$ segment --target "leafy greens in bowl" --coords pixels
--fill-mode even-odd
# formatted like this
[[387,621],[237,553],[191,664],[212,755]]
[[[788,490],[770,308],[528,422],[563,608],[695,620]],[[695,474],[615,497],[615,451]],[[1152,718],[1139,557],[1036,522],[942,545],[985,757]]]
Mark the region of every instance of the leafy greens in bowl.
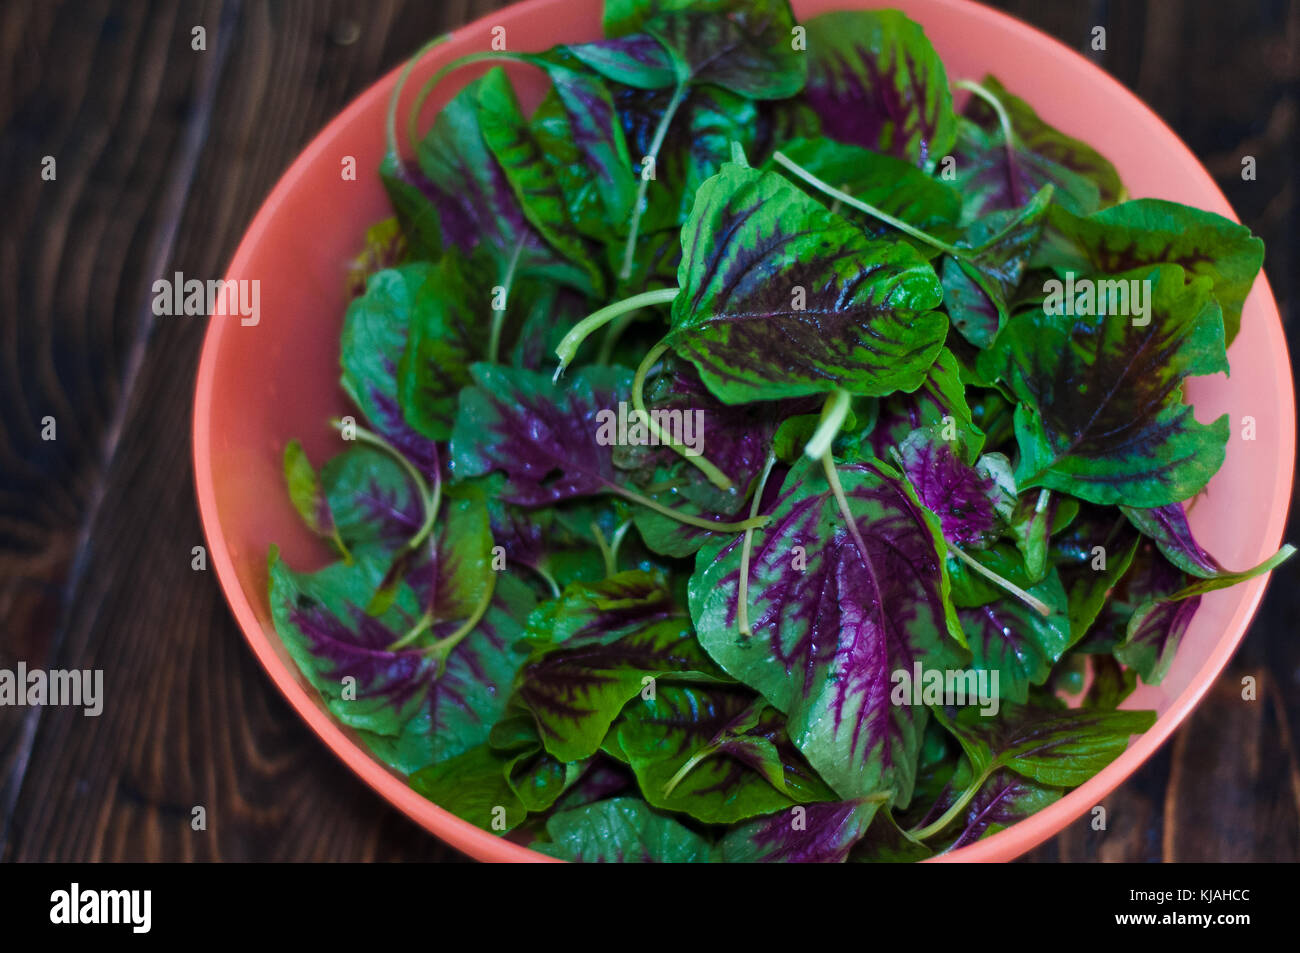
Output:
[[[911,860],[962,847],[1034,813],[1112,762],[1155,713],[1118,708],[1138,683],[1162,680],[1203,593],[1273,569],[1292,548],[1245,572],[1228,571],[1194,541],[1184,511],[1224,461],[1228,421],[1198,422],[1182,397],[1185,378],[1221,372],[1263,249],[1246,228],[1211,213],[1152,198],[1127,202],[1116,170],[1092,148],[1055,130],[993,77],[951,82],[920,27],[896,11],[831,13],[798,25],[785,2],[607,1],[604,40],[530,54],[490,51],[466,59],[525,63],[546,73],[549,92],[528,114],[499,66],[463,87],[402,159],[394,115],[382,174],[396,217],[375,225],[356,264],[340,350],[343,388],[356,410],[335,421],[347,448],[317,469],[296,442],[284,448],[287,491],[305,523],[338,550],[333,566],[301,574],[270,552],[270,608],[283,642],[333,714],[423,795],[468,821],[557,857],[579,860]],[[963,114],[953,111],[952,89],[971,94]]]

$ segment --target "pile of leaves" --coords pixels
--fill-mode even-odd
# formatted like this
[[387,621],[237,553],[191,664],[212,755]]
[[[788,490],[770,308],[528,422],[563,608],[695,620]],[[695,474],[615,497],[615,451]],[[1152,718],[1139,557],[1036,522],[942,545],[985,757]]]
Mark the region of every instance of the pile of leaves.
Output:
[[[1224,461],[1228,418],[1198,422],[1182,393],[1186,377],[1223,372],[1263,244],[1248,229],[1211,213],[1152,199],[1128,200],[1113,166],[990,78],[953,82],[918,25],[894,11],[832,13],[797,25],[785,0],[606,0],[604,40],[531,54],[485,50],[443,69],[417,97],[403,159],[394,108],[382,174],[396,217],[375,226],[356,265],[341,343],[342,385],[358,413],[335,422],[347,448],[316,470],[296,441],[285,449],[289,496],[310,528],[333,544],[339,561],[312,574],[270,556],[270,597],[279,634],[330,710],[413,787],[459,817],[558,857],[590,861],[918,860],[989,836],[1093,776],[1154,722],[1154,712],[1118,709],[1139,679],[1154,685],[1166,674],[1203,593],[1269,570],[1292,549],[1245,573],[1221,567],[1191,536],[1184,508]],[[1073,293],[1051,307],[1052,288],[1134,280],[1149,290],[1142,317],[1100,309]],[[495,60],[487,73],[463,86],[423,135],[413,121],[432,86],[457,66]],[[542,71],[546,95],[527,116],[505,69]],[[944,693],[906,688],[906,678],[939,671]],[[953,672],[992,694],[954,699]],[[674,419],[695,422],[700,442],[669,429]],[[969,93],[963,114],[953,111],[953,90]]]

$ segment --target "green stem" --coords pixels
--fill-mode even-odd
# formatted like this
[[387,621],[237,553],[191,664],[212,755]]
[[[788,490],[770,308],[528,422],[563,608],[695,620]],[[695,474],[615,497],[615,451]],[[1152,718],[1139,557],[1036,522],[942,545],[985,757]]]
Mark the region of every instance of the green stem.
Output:
[[[626,244],[620,278],[625,281],[631,277],[640,222],[644,211],[649,182],[643,166],[635,201],[630,228]],[[656,165],[655,173],[657,174],[657,160],[672,119],[685,98],[688,87],[684,81],[679,81],[662,115],[654,137],[649,148],[648,158]]]
[[508,265],[502,284],[505,295],[505,301],[502,308],[494,310],[491,322],[488,356],[489,363],[497,363],[501,333],[512,287],[517,267],[525,242],[521,239],[517,244]]
[[353,565],[354,561],[352,556],[340,534],[338,527],[334,525],[331,531],[331,540],[338,549],[345,565]]
[[551,591],[553,597],[558,598],[561,596],[561,590],[556,580],[546,569],[539,565],[533,565],[529,567],[545,581]]
[[875,585],[875,574],[867,555],[868,551],[850,507],[838,475],[833,455],[829,449],[822,456],[823,468],[837,505],[862,559],[872,578],[873,586],[878,592],[878,585]]
[[424,103],[437,85],[447,75],[457,69],[474,63],[497,60],[510,61],[518,61],[522,58],[517,54],[495,51],[481,51],[463,56],[443,66],[430,77],[420,89],[408,114],[407,134],[413,150],[419,145],[418,122]]
[[663,791],[663,797],[669,797],[675,788],[694,767],[711,755],[717,750],[717,746],[712,744],[699,750],[688,759],[665,785]]
[[426,655],[436,656],[438,662],[438,675],[442,672],[447,658],[460,642],[474,630],[489,608],[494,593],[496,573],[492,572],[488,577],[488,581],[483,594],[470,617],[465,620],[453,633],[435,642],[423,650]]
[[791,160],[778,150],[773,155],[773,160],[815,188],[853,208],[857,209],[927,244],[955,257],[968,257],[968,250],[960,249],[941,240],[877,208],[850,195],[818,177],[808,170]]
[[947,549],[977,572],[999,587],[1019,599],[1042,616],[1047,617],[1052,614],[1052,609],[1040,600],[1033,596],[1023,589],[983,565],[956,546],[950,544]]
[[768,517],[758,517],[740,522],[717,522],[677,511],[654,500],[620,486],[613,486],[611,491],[627,500],[644,506],[673,520],[709,531],[727,533],[740,533],[752,527],[761,527],[768,522]]
[[632,394],[633,405],[641,420],[661,443],[670,447],[686,460],[696,466],[719,490],[730,491],[733,487],[733,483],[719,468],[701,454],[693,454],[683,445],[674,440],[666,433],[646,410],[643,393],[645,381],[650,370],[669,346],[666,342],[660,342],[648,351],[637,370],[633,381]]
[[[1004,138],[1004,146],[1010,166],[1013,170],[1017,164],[1017,158],[1015,152],[1015,135],[1009,115],[999,98],[976,82],[965,80],[961,80],[954,83],[954,87],[967,90],[987,103],[995,112],[998,117]],[[1013,193],[1020,192],[1013,186]]]
[[[1034,520],[1043,519],[1049,519],[1048,507],[1050,500],[1050,490],[1044,487],[1040,489],[1040,492],[1035,502],[1034,511]],[[1045,528],[1045,533],[1044,540],[1049,541],[1052,534],[1052,529],[1050,523]]]
[[405,64],[389,100],[385,123],[387,151],[396,158],[400,157],[398,149],[396,133],[396,113],[401,93],[414,67],[432,48],[450,38],[448,33],[431,40],[419,49]]
[[387,646],[386,651],[391,652],[399,651],[413,642],[425,631],[429,629],[433,622],[433,613],[426,610],[420,617],[412,628],[400,638]]
[[962,794],[944,814],[930,825],[907,832],[911,837],[917,840],[923,840],[941,831],[957,817],[975,795],[992,772],[991,764],[975,781],[964,790]]
[[1168,596],[1160,597],[1158,601],[1165,602],[1180,601],[1191,596],[1204,593],[1223,586],[1228,578],[1240,582],[1270,572],[1295,554],[1296,548],[1290,544],[1284,544],[1275,554],[1257,566],[1240,572],[1229,572],[1217,577],[1196,580],[1186,587]]
[[590,528],[603,559],[606,578],[616,574],[616,555],[606,539],[597,521],[591,521]]
[[959,80],[953,84],[955,88],[967,90],[988,103],[997,115],[1004,135],[1004,141],[1009,152],[1014,148],[1014,133],[1010,117],[1001,101],[992,93],[976,82],[968,80]]
[[1035,512],[1040,514],[1046,511],[1050,498],[1050,490],[1044,487],[1040,489],[1040,492],[1035,504]]
[[[746,529],[742,544],[737,602],[737,615],[740,634],[748,639],[752,634],[748,613],[748,585],[749,565],[754,529]],[[754,492],[750,510],[750,519],[757,517],[767,480],[776,461],[775,455],[769,451],[765,465]]]
[[560,361],[553,379],[557,381],[573,358],[585,338],[619,315],[646,307],[673,302],[679,293],[679,288],[666,288],[645,292],[606,306],[593,313],[576,324],[565,336],[555,350]]
[[[431,531],[440,505],[441,481],[436,481],[431,492],[423,476],[410,460],[381,436],[363,427],[355,426],[356,439],[363,443],[373,446],[389,454],[400,464],[414,484],[423,506],[424,516],[423,521],[416,533],[406,544],[406,550],[415,550],[421,545]],[[341,431],[343,427],[342,421],[336,418],[330,421],[333,426]]]
[[830,448],[846,418],[851,404],[851,395],[846,390],[836,389],[829,397],[824,405],[822,415],[817,428],[805,447],[805,453],[808,458],[815,460],[820,459]]
[[617,558],[623,541],[631,527],[633,525],[631,520],[625,520],[615,531],[612,537],[610,546],[615,567],[617,567]]

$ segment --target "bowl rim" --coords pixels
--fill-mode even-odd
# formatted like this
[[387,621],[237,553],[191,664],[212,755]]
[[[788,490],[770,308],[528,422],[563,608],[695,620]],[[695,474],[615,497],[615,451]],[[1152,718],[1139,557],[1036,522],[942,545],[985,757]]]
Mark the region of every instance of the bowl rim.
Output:
[[[211,466],[213,452],[210,419],[218,353],[230,323],[209,321],[198,366],[192,417],[192,459],[196,497],[209,554],[221,588],[247,644],[276,688],[317,737],[368,786],[417,824],[451,846],[475,858],[495,862],[550,862],[554,859],[492,834],[454,815],[419,794],[375,758],[319,705],[314,693],[276,653],[239,581],[219,515]],[[1146,733],[1139,735],[1115,761],[1047,807],[1005,829],[933,860],[941,862],[987,862],[1014,858],[1061,831],[1122,783],[1164,743],[1211,687],[1241,642],[1260,604],[1271,573],[1236,585],[1241,598],[1224,632],[1190,682]],[[1140,98],[1091,61],[1049,35],[1010,15],[968,0],[926,0],[930,4],[985,21],[1014,36],[1015,42],[1046,43],[1057,54],[1083,67],[1091,82],[1105,86],[1164,135],[1179,160],[1190,162],[1207,193],[1217,199],[1219,215],[1239,221],[1220,189],[1180,137]],[[242,275],[285,196],[295,190],[315,158],[378,99],[386,100],[404,66],[403,62],[368,86],[318,132],[281,175],[244,232],[223,276],[229,280]],[[1262,269],[1252,289],[1277,329],[1278,346],[1271,350],[1275,373],[1283,383],[1281,466],[1273,476],[1277,495],[1285,504],[1271,512],[1265,537],[1275,549],[1281,542],[1289,511],[1295,463],[1295,388],[1285,337],[1269,282]],[[528,15],[567,0],[523,0],[478,19],[447,34],[449,40],[507,16]],[[870,0],[843,0],[843,10],[887,6]]]

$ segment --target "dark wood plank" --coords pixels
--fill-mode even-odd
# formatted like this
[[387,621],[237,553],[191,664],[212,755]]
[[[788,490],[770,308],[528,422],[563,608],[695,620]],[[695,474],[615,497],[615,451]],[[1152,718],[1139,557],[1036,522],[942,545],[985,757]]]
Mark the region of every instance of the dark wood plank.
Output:
[[[44,666],[57,656],[68,592],[76,589],[85,567],[90,515],[98,510],[104,494],[104,462],[113,455],[120,436],[122,399],[138,376],[147,329],[138,306],[140,289],[167,254],[162,215],[179,216],[179,204],[158,202],[158,183],[170,180],[183,189],[192,178],[196,155],[184,147],[184,126],[154,119],[179,115],[216,62],[188,54],[188,27],[166,10],[55,7],[47,4],[9,4],[0,13],[0,44],[12,73],[4,83],[0,163],[8,189],[0,262],[5,314],[0,389],[10,410],[0,425],[0,600],[11,636],[0,647],[0,663]],[[29,756],[41,711],[3,708],[0,712],[0,846]],[[53,182],[39,177],[46,154],[58,162]],[[42,419],[53,418],[57,439],[42,440]]]
[[[212,578],[190,570],[190,547],[202,543],[188,465],[188,415],[203,323],[151,317],[146,290],[154,276],[174,271],[217,277],[262,197],[309,138],[352,97],[422,41],[501,3],[450,4],[338,3],[226,3],[201,8],[201,16],[165,19],[169,33],[146,8],[114,28],[159,57],[153,89],[133,92],[134,126],[159,132],[142,161],[166,161],[197,122],[205,127],[201,161],[189,172],[156,167],[137,183],[123,182],[116,207],[124,223],[142,234],[135,249],[110,234],[111,251],[97,251],[107,229],[78,207],[75,218],[81,257],[132,251],[130,274],[107,273],[122,289],[115,301],[95,300],[100,278],[66,312],[82,316],[86,325],[48,326],[54,337],[33,343],[31,364],[69,350],[77,364],[49,377],[46,390],[64,401],[70,429],[102,402],[93,394],[62,392],[62,382],[108,375],[125,398],[119,417],[99,425],[114,436],[82,495],[60,503],[57,516],[25,522],[30,538],[65,553],[29,586],[67,609],[62,614],[29,598],[19,631],[38,634],[41,645],[5,646],[30,664],[104,668],[109,705],[98,719],[58,708],[25,712],[18,732],[6,727],[6,783],[11,805],[2,854],[7,859],[454,859],[456,855],[391,811],[326,752],[283,703],[248,653]],[[14,521],[24,516],[22,502],[79,482],[47,468],[12,490]],[[144,350],[138,373],[126,375],[110,361],[95,365],[105,345],[95,337],[115,334]],[[193,183],[182,214],[158,206],[158,185],[170,175],[188,175]],[[223,48],[228,57],[209,102],[203,101],[195,62],[211,65]],[[39,299],[65,283],[63,276],[44,290],[20,287],[15,309],[52,313]],[[70,11],[79,31],[92,41],[100,32],[95,10]],[[199,21],[209,29],[206,54],[189,50],[189,28]],[[170,235],[160,259],[148,261],[149,237]],[[190,830],[193,806],[207,807],[208,831]],[[55,221],[49,208],[33,208],[31,231]],[[71,432],[60,447],[93,448],[96,442]],[[36,447],[30,426],[14,467]],[[28,380],[5,373],[26,394],[38,392]],[[105,82],[88,72],[82,94]],[[30,260],[14,246],[5,261]],[[114,183],[105,177],[99,187],[112,197]],[[30,333],[6,321],[5,333]],[[115,158],[141,146],[123,143]],[[28,19],[13,27],[33,33]],[[105,125],[123,121],[113,110]]]

